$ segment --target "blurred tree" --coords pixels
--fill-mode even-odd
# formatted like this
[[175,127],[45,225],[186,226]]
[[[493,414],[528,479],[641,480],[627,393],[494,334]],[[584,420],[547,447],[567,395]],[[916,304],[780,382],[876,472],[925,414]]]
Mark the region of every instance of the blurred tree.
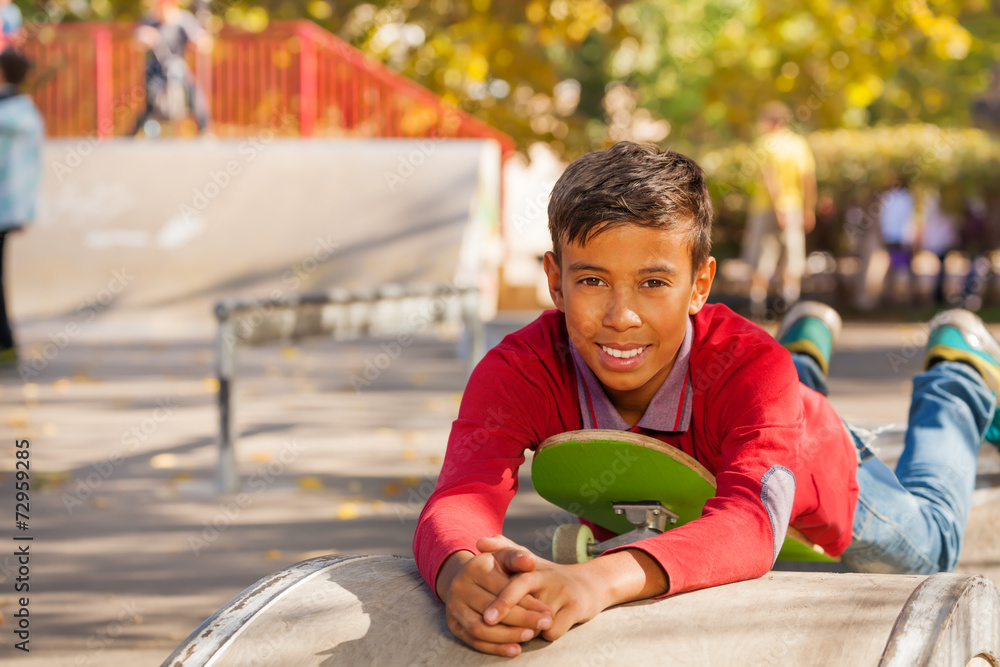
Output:
[[604,132],[602,103],[608,81],[605,59],[628,36],[621,24],[614,21],[612,5],[604,0],[512,0],[504,3],[487,0],[435,0],[419,3],[414,0],[357,4],[330,28],[351,42],[443,96],[514,136],[522,148],[535,139],[549,142],[557,153],[575,154],[589,150]]
[[[215,28],[225,23],[262,31],[272,19],[309,18],[439,94],[514,136],[522,148],[539,139],[569,158],[621,137],[663,142],[694,153],[752,137],[756,109],[766,100],[782,99],[792,106],[803,129],[857,128],[872,125],[923,121],[949,126],[969,126],[972,102],[989,88],[991,65],[1000,61],[1000,7],[995,0],[812,0],[800,3],[753,0],[508,0],[370,0],[182,0],[207,4]],[[16,0],[27,16],[42,10],[71,19],[134,19],[142,14],[145,0]]]
[[688,0],[680,4],[663,0],[643,0],[620,7],[617,16],[635,40],[625,40],[612,61],[613,76],[630,82],[639,92],[643,105],[670,121],[684,142],[719,145],[735,138],[750,139],[757,109],[767,100],[782,99],[794,109],[797,121],[807,128],[852,128],[885,123],[928,122],[951,126],[969,125],[972,101],[988,87],[991,66],[1000,59],[1000,9],[986,0],[868,0],[864,2],[813,0],[803,3],[768,3],[761,0]]

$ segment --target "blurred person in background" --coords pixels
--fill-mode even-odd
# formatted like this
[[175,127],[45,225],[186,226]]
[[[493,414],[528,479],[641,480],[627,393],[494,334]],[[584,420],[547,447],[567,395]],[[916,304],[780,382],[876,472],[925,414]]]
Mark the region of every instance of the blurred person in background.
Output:
[[904,281],[908,292],[912,284],[911,266],[913,257],[916,234],[916,211],[915,200],[908,185],[904,184],[886,191],[881,198],[881,206],[879,218],[880,229],[889,261],[885,283],[885,295],[891,298],[899,289],[899,282]]
[[814,157],[805,139],[788,128],[792,117],[790,108],[779,102],[770,102],[762,107],[757,123],[758,137],[753,152],[761,161],[753,191],[744,238],[744,258],[754,269],[750,291],[751,315],[758,319],[764,316],[769,285],[773,277],[781,276],[781,295],[788,307],[799,299],[806,258],[805,235],[815,227],[816,182]]
[[150,136],[159,135],[159,127],[153,117],[169,121],[180,121],[190,112],[194,115],[199,134],[204,133],[208,125],[208,111],[206,99],[184,58],[188,43],[194,43],[200,52],[205,53],[211,51],[212,41],[210,34],[193,14],[178,7],[176,0],[151,0],[150,11],[140,22],[135,34],[136,40],[147,48],[145,74],[146,103],[144,111],[137,117],[130,134],[134,137],[142,128]]
[[17,5],[13,4],[12,0],[0,0],[0,51],[11,43],[22,27],[22,14]]
[[990,254],[996,247],[995,237],[988,219],[986,203],[980,195],[974,195],[966,200],[963,213],[963,223],[960,235],[962,249],[970,258],[969,271],[964,281],[960,299],[962,308],[975,311],[982,307],[985,289],[992,274]]
[[945,260],[949,252],[958,246],[958,237],[955,220],[950,213],[942,208],[942,195],[935,189],[926,194],[923,215],[923,224],[919,234],[919,247],[934,254],[939,259],[939,267],[934,286],[933,296],[935,305],[940,306],[944,305],[946,301],[945,294],[946,271]]
[[24,54],[9,46],[0,53],[0,366],[16,363],[18,356],[7,314],[3,273],[3,253],[7,236],[32,221],[34,217],[41,172],[41,150],[44,127],[41,117],[30,96],[21,92],[19,88],[26,78],[30,65]]

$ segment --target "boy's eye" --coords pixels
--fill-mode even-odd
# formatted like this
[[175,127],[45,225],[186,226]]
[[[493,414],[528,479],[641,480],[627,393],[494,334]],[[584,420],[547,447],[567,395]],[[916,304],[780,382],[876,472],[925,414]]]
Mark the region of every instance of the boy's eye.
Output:
[[581,284],[588,286],[594,286],[594,287],[602,285],[603,281],[599,278],[595,277],[587,277],[580,280]]
[[659,279],[649,279],[649,280],[645,281],[644,285],[648,287],[656,288],[665,286],[668,284],[664,281]]

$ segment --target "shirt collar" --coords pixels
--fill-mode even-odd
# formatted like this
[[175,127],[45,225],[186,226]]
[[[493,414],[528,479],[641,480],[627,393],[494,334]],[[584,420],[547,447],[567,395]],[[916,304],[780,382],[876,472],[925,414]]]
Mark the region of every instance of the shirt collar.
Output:
[[[687,328],[672,369],[654,396],[637,426],[643,429],[666,432],[683,432],[689,429],[692,410],[692,394],[689,376],[690,355],[693,337],[693,325],[689,317]],[[571,342],[570,347],[577,371],[577,381],[578,397],[584,428],[593,429],[632,430],[628,424],[617,411],[594,373],[587,365]]]

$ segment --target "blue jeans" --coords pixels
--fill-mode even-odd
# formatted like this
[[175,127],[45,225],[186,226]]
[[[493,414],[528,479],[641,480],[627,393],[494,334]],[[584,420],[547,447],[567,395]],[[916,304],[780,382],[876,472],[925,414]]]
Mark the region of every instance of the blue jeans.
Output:
[[[868,450],[858,433],[848,426],[859,452],[858,482],[860,490],[853,526],[853,540],[841,558],[851,571],[889,573],[931,574],[953,569],[958,561],[975,483],[978,450],[997,403],[995,398],[979,374],[971,366],[957,362],[941,362],[913,378],[913,391],[903,452],[894,472]],[[816,362],[806,355],[792,354],[802,383],[826,395],[826,381]]]

